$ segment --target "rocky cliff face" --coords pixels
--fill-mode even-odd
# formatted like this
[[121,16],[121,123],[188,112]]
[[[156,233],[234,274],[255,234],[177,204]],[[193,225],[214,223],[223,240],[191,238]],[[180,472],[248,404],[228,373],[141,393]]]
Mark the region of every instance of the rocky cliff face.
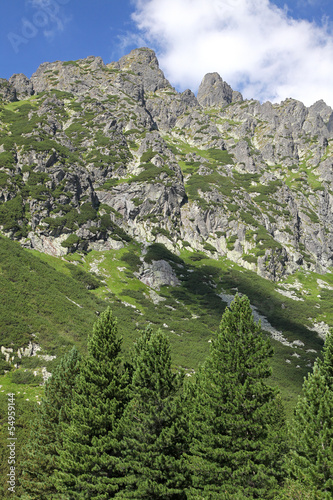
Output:
[[0,223],[3,233],[19,240],[24,246],[59,255],[79,249],[114,248],[131,237],[143,243],[160,242],[176,253],[183,247],[204,252],[217,258],[222,255],[266,278],[277,281],[300,268],[325,272],[332,265],[333,251],[333,111],[322,100],[307,108],[299,101],[288,99],[280,104],[245,100],[215,73],[205,75],[197,97],[189,90],[179,94],[165,78],[153,51],[144,48],[133,51],[116,62],[105,65],[100,57],[89,57],[83,60],[42,64],[30,80],[22,74],[12,76],[9,81],[0,79]]

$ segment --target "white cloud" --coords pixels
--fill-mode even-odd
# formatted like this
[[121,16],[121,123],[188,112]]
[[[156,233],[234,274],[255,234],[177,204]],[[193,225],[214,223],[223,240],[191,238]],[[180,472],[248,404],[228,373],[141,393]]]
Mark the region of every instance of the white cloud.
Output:
[[117,47],[113,52],[113,56],[111,57],[117,56],[121,52],[123,56],[129,46],[134,46],[139,47],[144,46],[146,42],[145,38],[138,33],[135,33],[128,31],[123,34],[119,35],[117,35],[118,45],[117,43]]
[[304,20],[298,20],[290,18],[286,7],[283,11],[267,0],[135,0],[136,10],[132,17],[146,42],[150,46],[156,47],[161,67],[172,84],[182,89],[189,88],[196,91],[205,73],[216,71],[236,90],[240,90],[246,98],[253,98],[278,102],[288,97],[296,98],[309,105],[322,98],[333,107],[333,37],[327,25],[319,26]]

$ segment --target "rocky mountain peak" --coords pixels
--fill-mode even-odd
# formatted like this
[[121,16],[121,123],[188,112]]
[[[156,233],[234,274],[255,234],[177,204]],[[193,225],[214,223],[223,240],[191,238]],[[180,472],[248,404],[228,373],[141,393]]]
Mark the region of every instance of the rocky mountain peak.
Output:
[[199,87],[197,98],[201,106],[205,107],[209,107],[224,106],[229,104],[233,102],[241,101],[243,100],[242,95],[238,92],[233,90],[230,85],[223,81],[221,77],[217,72],[213,72],[205,75]]
[[136,68],[138,64],[142,64],[145,66],[149,66],[153,69],[158,70],[159,68],[159,63],[156,54],[153,50],[146,47],[134,49],[128,54],[122,57],[117,64],[120,69],[132,69],[133,65]]
[[148,48],[133,49],[129,54],[122,57],[119,62],[114,64],[114,67],[124,71],[127,71],[139,76],[142,82],[143,86],[145,92],[154,92],[159,89],[168,88],[173,89],[169,82],[165,77],[163,72],[160,69],[158,60],[154,51]]
[[115,230],[145,244],[149,242],[162,243],[175,252],[180,251],[184,243],[194,251],[208,252],[213,257],[223,256],[267,278],[277,280],[301,268],[325,272],[333,263],[333,169],[333,110],[321,100],[309,108],[299,101],[290,98],[279,104],[245,99],[216,73],[209,73],[202,79],[197,98],[190,89],[179,94],[170,84],[159,67],[156,55],[150,48],[136,49],[116,62],[105,65],[101,58],[92,56],[76,61],[43,63],[30,79],[20,73],[0,82],[0,98],[2,105],[0,122],[0,225],[5,233],[31,247],[45,250],[53,247],[59,255],[75,250],[110,247],[120,244]]

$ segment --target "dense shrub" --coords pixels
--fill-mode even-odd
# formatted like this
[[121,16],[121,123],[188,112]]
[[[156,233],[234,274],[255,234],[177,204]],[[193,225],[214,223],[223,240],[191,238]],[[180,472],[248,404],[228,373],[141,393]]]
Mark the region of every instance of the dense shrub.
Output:
[[62,246],[66,248],[70,248],[76,246],[80,242],[80,238],[75,234],[71,234],[66,240],[61,243],[61,247]]
[[72,277],[76,280],[80,282],[89,290],[98,288],[101,284],[97,277],[92,274],[87,272],[73,264],[66,264],[66,267],[70,270]]
[[170,251],[162,244],[158,243],[154,243],[148,247],[148,249],[147,253],[144,258],[145,262],[150,263],[154,260],[164,260],[173,262],[178,263],[183,263],[182,259],[178,257],[175,255]]
[[138,271],[141,265],[141,261],[139,257],[136,253],[132,252],[128,252],[123,255],[122,255],[121,259],[124,263],[125,261],[133,271]]
[[35,376],[31,371],[19,370],[15,370],[12,374],[11,378],[13,383],[18,384],[25,384],[34,385],[32,386],[40,385],[43,381],[43,379],[41,375],[39,375]]

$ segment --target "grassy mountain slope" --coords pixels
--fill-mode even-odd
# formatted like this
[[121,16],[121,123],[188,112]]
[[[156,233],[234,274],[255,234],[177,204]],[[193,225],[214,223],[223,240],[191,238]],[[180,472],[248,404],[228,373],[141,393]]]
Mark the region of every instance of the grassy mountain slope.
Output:
[[[84,353],[86,338],[96,318],[96,311],[102,311],[110,302],[119,322],[120,331],[124,338],[124,349],[127,354],[140,329],[149,324],[164,329],[170,336],[174,366],[184,368],[189,375],[195,371],[208,353],[210,340],[217,329],[226,304],[218,294],[226,294],[246,293],[257,308],[284,337],[290,343],[299,339],[304,345],[284,345],[280,342],[272,340],[275,350],[272,381],[280,386],[287,408],[291,411],[304,377],[320,350],[323,342],[303,325],[307,317],[316,313],[319,300],[322,314],[330,315],[333,300],[329,294],[318,299],[317,288],[314,276],[298,276],[308,293],[303,302],[280,295],[275,284],[239,267],[226,259],[216,260],[207,258],[204,254],[184,250],[181,256],[175,256],[162,245],[152,244],[146,252],[141,245],[129,241],[122,249],[102,252],[77,253],[62,259],[37,252],[23,249],[16,243],[0,237],[1,265],[1,289],[6,292],[1,295],[2,338],[6,347],[23,347],[30,340],[39,343],[42,349],[38,354],[59,356],[75,343]],[[154,290],[139,279],[137,271],[142,263],[148,264],[161,259],[169,263],[179,280],[179,286],[162,285]],[[46,362],[43,358],[34,357],[18,359],[16,355],[13,363],[18,363],[21,368],[35,370],[45,365],[50,372],[57,360]],[[11,374],[7,374],[0,383],[8,387]]]

